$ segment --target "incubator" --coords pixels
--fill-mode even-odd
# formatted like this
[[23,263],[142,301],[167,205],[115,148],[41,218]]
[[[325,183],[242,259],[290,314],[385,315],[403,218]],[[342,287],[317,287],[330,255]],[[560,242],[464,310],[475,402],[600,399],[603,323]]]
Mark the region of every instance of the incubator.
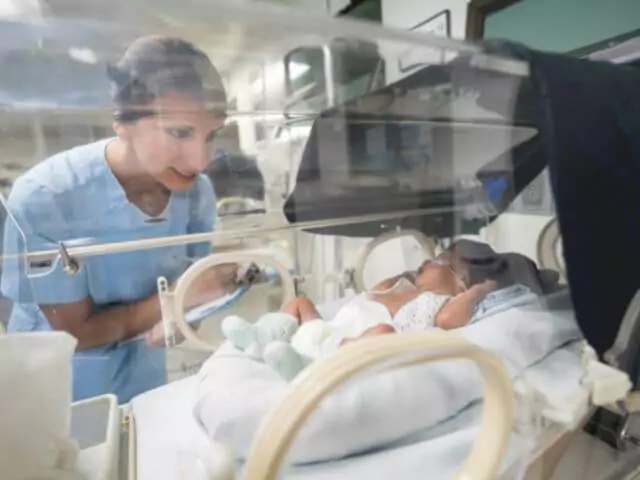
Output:
[[[49,0],[1,16],[0,126],[3,224],[2,325],[8,336],[36,331],[67,330],[79,339],[71,368],[74,390],[67,436],[79,447],[76,474],[101,480],[202,479],[444,478],[477,479],[625,478],[635,465],[633,414],[640,406],[635,398],[638,298],[628,298],[627,314],[611,320],[617,337],[593,335],[574,310],[569,243],[561,245],[568,222],[553,211],[557,168],[549,174],[548,125],[536,107],[540,66],[514,49],[468,43],[331,18],[255,2],[119,1],[103,4],[64,0]],[[323,348],[315,359],[291,347],[308,320],[322,323],[303,340]],[[608,441],[587,425],[602,421],[607,412],[619,419]],[[301,297],[315,310],[310,319],[290,305]],[[367,335],[382,323],[395,333]],[[129,47],[146,38],[139,57]],[[1,432],[3,445],[20,432]],[[538,192],[527,188],[534,180],[545,187]],[[302,363],[294,372],[287,353]],[[161,38],[164,49],[148,48]],[[529,204],[523,213],[515,200]]]

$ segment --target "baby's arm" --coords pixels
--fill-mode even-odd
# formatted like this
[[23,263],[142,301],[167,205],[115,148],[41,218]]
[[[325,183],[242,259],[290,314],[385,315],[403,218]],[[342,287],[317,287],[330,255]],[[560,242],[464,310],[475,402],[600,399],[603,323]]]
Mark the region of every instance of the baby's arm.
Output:
[[394,327],[388,324],[381,324],[376,326],[371,327],[363,332],[363,334],[358,337],[345,339],[339,344],[342,346],[357,340],[368,337],[376,336],[393,333],[397,333]]
[[283,308],[283,312],[291,315],[298,319],[301,324],[314,320],[320,319],[321,317],[314,305],[307,297],[298,297],[289,303]]
[[446,330],[458,328],[467,325],[473,316],[478,304],[492,291],[496,288],[496,283],[492,281],[488,281],[474,286],[447,302],[437,314],[435,320],[436,326]]

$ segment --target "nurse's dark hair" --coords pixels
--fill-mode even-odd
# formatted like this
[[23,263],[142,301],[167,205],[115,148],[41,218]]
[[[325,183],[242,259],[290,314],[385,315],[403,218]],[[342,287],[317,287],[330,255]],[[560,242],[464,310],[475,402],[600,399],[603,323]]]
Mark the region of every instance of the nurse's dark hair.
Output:
[[122,123],[132,123],[141,118],[156,114],[147,107],[159,97],[173,93],[186,95],[204,103],[206,108],[214,114],[222,116],[226,115],[227,99],[221,76],[205,53],[191,43],[181,39],[168,37],[151,36],[138,39],[129,47],[117,63],[108,65],[107,70],[111,86],[111,94],[115,107],[115,120]]

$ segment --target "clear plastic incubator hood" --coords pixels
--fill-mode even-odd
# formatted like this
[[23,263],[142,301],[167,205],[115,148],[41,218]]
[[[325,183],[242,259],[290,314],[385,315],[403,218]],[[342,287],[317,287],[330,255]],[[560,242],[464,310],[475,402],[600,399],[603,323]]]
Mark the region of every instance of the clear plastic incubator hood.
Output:
[[[63,331],[77,340],[69,381],[19,390],[27,397],[45,399],[49,388],[63,389],[73,399],[62,449],[47,459],[51,473],[106,479],[428,478],[503,479],[600,478],[631,464],[636,451],[615,452],[636,442],[631,426],[637,402],[631,390],[637,378],[637,285],[601,286],[609,311],[592,293],[596,280],[585,273],[579,235],[593,239],[608,217],[602,209],[581,218],[571,202],[596,186],[587,140],[577,141],[564,128],[561,100],[581,105],[588,88],[558,95],[578,74],[629,86],[638,74],[625,67],[548,55],[508,43],[473,44],[326,17],[257,2],[37,0],[0,11],[0,195],[3,233],[0,316],[4,339]],[[0,415],[5,453],[18,434],[10,407]],[[0,385],[41,381],[8,369]],[[602,122],[621,104],[606,98],[597,107]],[[572,185],[565,179],[580,154],[585,166]],[[11,353],[17,365],[38,352]],[[558,65],[568,71],[560,81],[551,73]],[[600,331],[595,312],[608,314]],[[603,440],[601,424],[615,433]]]

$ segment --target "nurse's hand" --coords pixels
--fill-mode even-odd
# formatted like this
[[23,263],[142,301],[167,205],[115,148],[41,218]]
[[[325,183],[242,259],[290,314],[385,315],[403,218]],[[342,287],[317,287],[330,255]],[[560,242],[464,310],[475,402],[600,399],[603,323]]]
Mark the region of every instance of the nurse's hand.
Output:
[[[162,321],[160,321],[150,330],[145,333],[144,337],[148,346],[163,348],[167,346],[165,340],[164,329],[164,325]],[[178,345],[185,341],[185,338],[182,332],[175,324],[173,329],[174,333],[174,345]],[[200,328],[200,322],[190,324],[191,328],[196,331]]]
[[238,266],[235,264],[222,264],[210,268],[206,270],[193,280],[189,287],[185,296],[185,310],[198,306],[221,297],[234,291],[237,287],[237,280]]

